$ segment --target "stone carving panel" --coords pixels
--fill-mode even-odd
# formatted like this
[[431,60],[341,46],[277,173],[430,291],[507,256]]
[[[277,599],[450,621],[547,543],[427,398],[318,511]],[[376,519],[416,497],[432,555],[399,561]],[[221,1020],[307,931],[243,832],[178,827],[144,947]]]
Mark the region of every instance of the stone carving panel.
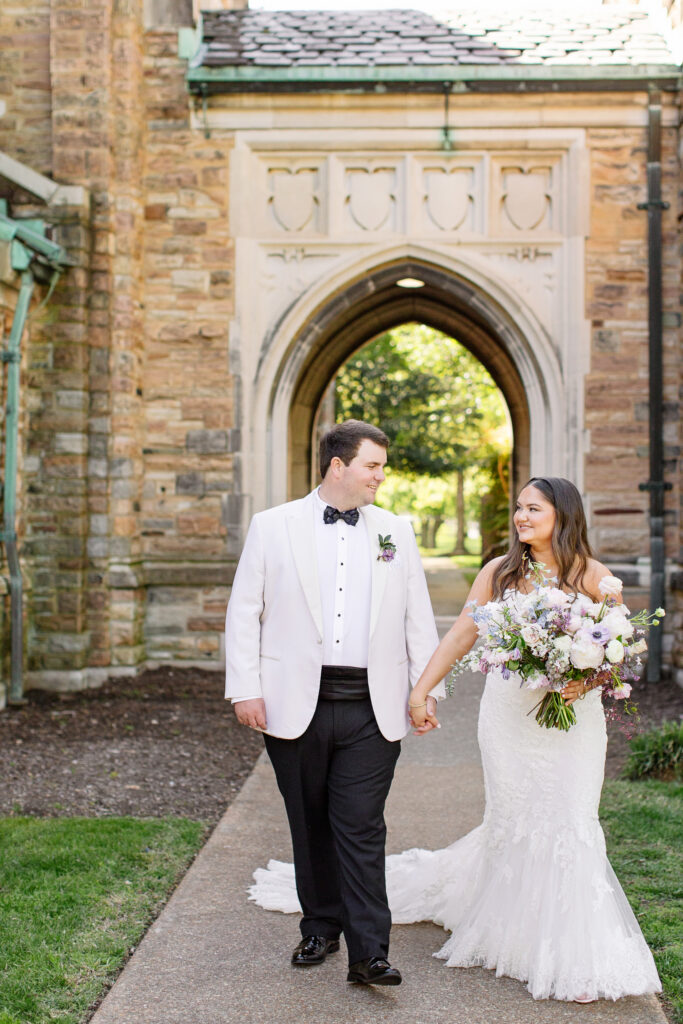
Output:
[[470,167],[425,166],[422,171],[423,198],[426,227],[444,232],[451,232],[463,229],[473,231],[475,192],[474,169]]
[[516,290],[536,311],[548,327],[552,328],[557,310],[558,262],[559,251],[553,246],[518,245],[510,248],[488,250],[487,257],[503,271]]
[[556,170],[552,165],[532,164],[502,164],[499,169],[499,207],[498,211],[500,227],[503,231],[517,233],[546,232],[555,230],[557,217],[554,207],[555,176]]
[[356,231],[370,232],[398,230],[398,213],[397,212],[398,168],[383,166],[348,166],[345,172],[345,208],[347,212],[347,226]]
[[321,175],[320,168],[303,166],[295,168],[283,166],[268,168],[267,174],[269,191],[267,200],[270,225],[278,230],[293,233],[301,232],[306,230],[316,232],[320,230],[321,206]]
[[259,280],[260,310],[266,321],[271,323],[281,315],[295,299],[305,292],[308,287],[329,268],[331,262],[338,258],[338,253],[317,250],[309,251],[304,246],[284,246],[280,249],[267,251],[262,254]]

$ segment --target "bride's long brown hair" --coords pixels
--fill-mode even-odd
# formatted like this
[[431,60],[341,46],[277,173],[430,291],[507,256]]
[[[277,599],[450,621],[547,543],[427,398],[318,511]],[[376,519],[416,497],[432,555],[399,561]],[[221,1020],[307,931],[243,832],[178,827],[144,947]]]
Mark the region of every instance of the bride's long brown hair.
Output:
[[[533,477],[523,487],[532,486],[539,490],[555,509],[555,521],[551,542],[553,554],[558,567],[558,587],[570,587],[576,593],[581,585],[586,571],[588,558],[593,556],[588,539],[585,515],[580,493],[573,483],[563,478],[545,477]],[[521,542],[514,528],[511,548],[495,570],[492,582],[494,598],[501,598],[508,588],[516,588],[529,571],[532,558],[530,545]]]

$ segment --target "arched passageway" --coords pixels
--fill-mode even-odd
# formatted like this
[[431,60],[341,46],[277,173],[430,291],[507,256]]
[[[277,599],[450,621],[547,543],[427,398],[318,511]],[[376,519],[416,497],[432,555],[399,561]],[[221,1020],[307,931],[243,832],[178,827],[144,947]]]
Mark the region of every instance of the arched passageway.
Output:
[[[477,279],[476,271],[465,277],[464,267],[453,268],[408,254],[385,260],[325,290],[324,282],[316,289],[321,298],[316,305],[309,294],[294,305],[264,343],[257,380],[263,408],[260,416],[258,400],[254,408],[254,449],[267,452],[262,506],[301,496],[310,490],[313,428],[318,407],[328,385],[342,364],[369,339],[404,322],[421,322],[442,331],[465,345],[486,367],[506,399],[512,423],[514,442],[511,483],[514,488],[531,474],[545,472],[550,465],[557,473],[557,437],[563,420],[561,378],[555,355],[545,332],[523,309],[517,296],[504,296],[493,282],[489,291]],[[407,276],[425,282],[420,289],[404,289],[396,283]],[[262,430],[263,447],[259,446],[258,430]]]

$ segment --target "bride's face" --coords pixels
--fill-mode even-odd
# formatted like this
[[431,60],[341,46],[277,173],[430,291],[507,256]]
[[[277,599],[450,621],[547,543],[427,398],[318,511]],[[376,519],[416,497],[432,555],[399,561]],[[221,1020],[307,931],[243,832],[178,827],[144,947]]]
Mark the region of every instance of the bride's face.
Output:
[[535,486],[529,485],[522,490],[517,501],[514,516],[514,522],[520,542],[528,544],[534,548],[539,548],[550,543],[555,523],[555,510],[553,506]]

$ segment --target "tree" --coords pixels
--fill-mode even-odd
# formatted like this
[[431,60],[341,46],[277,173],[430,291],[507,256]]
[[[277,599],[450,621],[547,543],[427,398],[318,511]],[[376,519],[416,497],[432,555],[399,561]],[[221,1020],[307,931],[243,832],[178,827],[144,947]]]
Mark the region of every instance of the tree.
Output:
[[505,406],[497,386],[481,363],[456,340],[422,324],[405,324],[376,338],[352,357],[340,370],[335,386],[336,420],[350,418],[365,419],[380,425],[390,438],[392,469],[414,476],[449,478],[456,497],[457,540],[455,552],[464,553],[465,521],[465,476],[473,467],[489,464],[509,431]]

